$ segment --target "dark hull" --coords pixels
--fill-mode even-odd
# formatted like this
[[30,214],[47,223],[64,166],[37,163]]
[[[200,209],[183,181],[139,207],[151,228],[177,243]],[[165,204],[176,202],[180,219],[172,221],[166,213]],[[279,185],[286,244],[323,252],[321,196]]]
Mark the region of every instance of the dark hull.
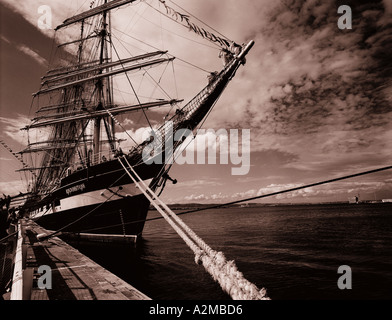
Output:
[[[112,160],[83,170],[77,171],[62,180],[60,187],[48,197],[30,207],[30,217],[44,228],[48,230],[70,233],[84,233],[102,235],[120,235],[140,237],[142,233],[150,202],[135,185],[117,160]],[[147,165],[143,163],[135,166],[138,176],[155,190],[161,174],[162,165]]]
[[141,236],[143,229],[149,206],[149,202],[144,195],[136,195],[136,196],[108,202],[52,213],[46,216],[45,215],[36,219],[37,223],[46,229],[56,231],[70,224],[70,226],[63,229],[64,232],[81,233],[106,234],[121,235],[130,235]]

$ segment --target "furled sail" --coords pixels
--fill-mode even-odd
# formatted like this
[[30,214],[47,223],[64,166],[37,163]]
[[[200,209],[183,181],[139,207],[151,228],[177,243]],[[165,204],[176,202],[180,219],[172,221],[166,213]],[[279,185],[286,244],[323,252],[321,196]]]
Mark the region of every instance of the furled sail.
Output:
[[[33,96],[49,92],[55,90],[64,89],[62,88],[70,87],[81,84],[85,82],[92,81],[111,76],[115,75],[129,71],[139,69],[153,65],[174,60],[174,58],[162,58],[126,67],[118,68],[118,69],[88,77],[54,86],[42,89],[39,91],[33,94]],[[92,70],[98,70],[102,71],[104,69],[108,68],[108,65],[102,64]],[[115,63],[109,63],[109,65],[117,65],[122,63],[120,61]],[[77,74],[82,75],[86,73],[82,71]],[[64,78],[69,78],[67,76]],[[68,76],[72,77],[72,75]]]
[[183,100],[172,100],[168,101],[164,99],[163,101],[159,101],[141,104],[136,105],[122,106],[113,107],[109,109],[90,111],[92,112],[84,112],[79,114],[75,114],[70,116],[64,116],[64,114],[56,114],[51,117],[58,117],[52,120],[44,121],[33,123],[23,129],[27,130],[30,129],[46,126],[75,121],[82,120],[91,119],[107,115],[107,110],[109,110],[112,115],[116,115],[122,113],[144,109],[146,109],[166,105],[172,105],[180,102]]
[[[153,52],[138,56],[125,59],[121,59],[117,61],[105,63],[89,67],[73,68],[77,71],[70,71],[64,72],[60,74],[52,74],[42,78],[44,81],[40,84],[44,85],[49,83],[54,82],[65,80],[70,78],[79,76],[96,71],[99,71],[110,68],[120,65],[123,66],[128,63],[149,58],[167,53],[167,51],[156,51],[158,52]],[[140,64],[138,65],[134,65],[134,69],[141,68],[150,65],[150,64]],[[166,61],[172,61],[169,59],[164,60],[160,60],[151,64],[156,63],[160,63]]]

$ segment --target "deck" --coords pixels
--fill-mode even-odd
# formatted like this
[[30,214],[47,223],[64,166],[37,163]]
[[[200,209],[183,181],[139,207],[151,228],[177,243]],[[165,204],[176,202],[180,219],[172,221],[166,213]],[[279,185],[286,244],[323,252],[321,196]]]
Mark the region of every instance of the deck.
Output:
[[[21,259],[22,270],[14,270],[14,278],[11,293],[4,295],[4,299],[19,300],[151,300],[147,296],[132,286],[93,261],[59,238],[55,237],[41,242],[36,238],[40,234],[48,234],[48,232],[31,220],[21,220],[21,233],[23,240]],[[49,287],[46,271],[37,272],[40,265],[51,271],[51,288],[42,288]],[[19,280],[24,283],[16,287]],[[17,267],[17,253],[15,267]],[[19,291],[19,295],[14,294]]]

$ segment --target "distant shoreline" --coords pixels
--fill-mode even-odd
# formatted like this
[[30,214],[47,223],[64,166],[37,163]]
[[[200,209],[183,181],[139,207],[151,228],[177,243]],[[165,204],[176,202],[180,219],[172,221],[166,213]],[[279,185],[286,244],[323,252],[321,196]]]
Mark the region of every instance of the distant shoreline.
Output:
[[[302,203],[250,203],[238,204],[224,205],[219,208],[257,208],[264,207],[295,206],[301,206],[324,205],[350,205],[373,204],[392,204],[392,200],[388,199],[389,200],[369,200],[359,201],[358,204],[354,202],[345,201],[329,202]],[[173,210],[184,210],[205,208],[222,205],[218,203],[210,203],[206,204],[202,203],[190,203],[186,204],[167,204]],[[156,209],[151,205],[149,211],[155,211]]]

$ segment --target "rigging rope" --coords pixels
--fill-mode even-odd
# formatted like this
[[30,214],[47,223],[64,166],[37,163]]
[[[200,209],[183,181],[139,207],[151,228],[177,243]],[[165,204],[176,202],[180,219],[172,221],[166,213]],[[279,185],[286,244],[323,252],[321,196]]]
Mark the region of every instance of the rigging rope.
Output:
[[[189,15],[183,14],[179,12],[167,5],[164,0],[157,0],[162,3],[166,10],[166,14],[168,18],[176,22],[192,31],[202,37],[214,43],[218,43],[222,47],[230,47],[231,41],[224,37],[224,38],[217,36],[214,34],[197,25],[190,21]],[[160,11],[151,6],[152,5],[147,4],[157,11],[162,14]],[[203,24],[208,25],[203,22]],[[211,27],[208,28],[212,29]]]
[[[161,85],[155,81],[155,80],[150,74],[147,69],[146,71],[145,69],[145,75],[146,73],[149,77],[162,92],[170,99],[172,99],[169,94],[165,91]],[[119,39],[114,35],[113,35],[119,42],[128,53],[131,57],[132,56],[131,52],[128,49],[123,43],[130,44],[124,41],[119,41]],[[165,51],[158,48],[151,46],[153,48],[159,51]],[[134,39],[139,41],[138,39],[134,38]],[[139,97],[142,97],[140,94]],[[117,56],[119,57],[118,53]],[[118,29],[117,31],[119,31]]]
[[[222,37],[225,39],[229,40],[229,38],[224,35],[220,32],[207,24],[203,21],[198,18],[182,7],[174,2],[175,1],[170,0],[169,1],[182,10],[187,13],[195,19],[202,23],[209,28],[220,35]],[[161,0],[159,1],[163,2]]]
[[[153,49],[160,51],[162,51],[162,49],[155,47],[148,43],[123,32],[124,31],[118,30],[120,29],[113,28],[114,30],[127,36],[130,38],[150,47]],[[168,55],[177,59],[176,60],[182,61],[183,62],[189,65],[206,73],[211,73],[211,71],[209,71],[191,63],[185,60],[171,54]],[[115,36],[115,37],[122,45],[123,43],[130,44],[122,40],[121,41]],[[123,46],[126,51],[130,54],[129,50],[124,46]]]
[[[22,164],[23,168],[28,169],[29,167],[23,160],[23,158],[16,153],[2,140],[0,140],[0,144],[9,152]],[[36,176],[35,172],[30,169],[28,170],[35,176]]]
[[[125,72],[126,77],[137,100],[139,105],[141,105],[140,99],[139,98],[135,90],[127,73]],[[149,119],[148,119],[147,115],[142,107],[142,111],[151,129],[152,129],[152,126]],[[120,60],[120,57],[113,43],[112,42],[112,46],[116,54],[118,59]],[[125,65],[121,64],[123,68],[125,67],[123,66]]]
[[105,110],[116,124],[120,126],[121,128],[125,133],[136,145],[138,144],[134,139],[125,129],[122,125],[107,108],[104,107]]
[[[162,27],[164,26],[160,25],[159,25],[142,16],[141,18],[142,18],[153,25],[157,26],[162,30],[164,30],[174,35],[187,40],[209,48],[211,48],[215,50],[220,48],[221,47],[217,44],[215,43],[211,43],[216,46],[214,47],[205,43],[200,42],[195,40],[181,35],[176,33],[171,30]],[[162,13],[160,12],[155,8],[150,5],[151,4],[146,3],[148,6],[156,11],[160,14],[162,15]],[[220,33],[210,27],[208,28],[210,28],[218,33]]]
[[[215,251],[211,248],[198,236],[164,203],[157,196],[141,179],[129,163],[125,156],[117,158],[126,172],[136,185],[143,193],[146,197],[180,236],[195,254],[195,262],[203,265],[210,274],[214,280],[218,282],[224,291],[230,295],[233,299],[240,300],[270,300],[267,296],[265,288],[258,289],[255,284],[249,282],[237,268],[234,261],[227,261],[223,253]],[[128,167],[122,162],[122,158],[128,166]]]

